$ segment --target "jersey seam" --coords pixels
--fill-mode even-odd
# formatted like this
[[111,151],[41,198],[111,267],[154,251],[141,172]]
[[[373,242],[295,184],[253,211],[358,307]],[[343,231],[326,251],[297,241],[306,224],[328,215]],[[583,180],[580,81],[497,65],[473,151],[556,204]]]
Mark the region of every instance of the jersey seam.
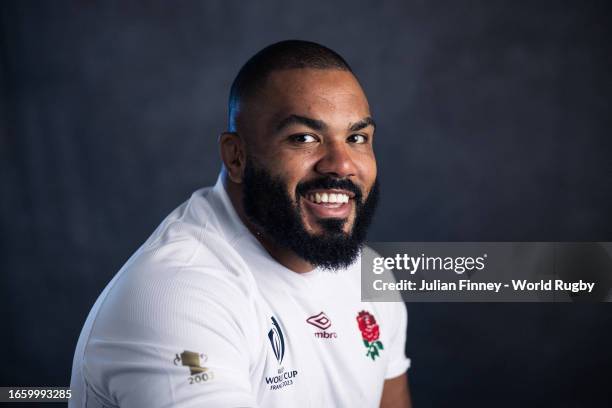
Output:
[[163,221],[162,224],[166,224],[160,230],[157,237],[149,243],[145,242],[144,247],[146,249],[150,249],[162,239],[163,235],[169,228],[175,224],[180,223],[184,223],[184,219],[186,216],[192,204],[191,198],[185,203],[185,207],[181,215],[177,218],[166,223],[166,220]]
[[196,242],[194,245],[193,251],[191,254],[180,267],[176,268],[173,275],[176,276],[182,271],[186,268],[190,266],[196,256],[200,252],[203,245],[203,237],[207,229],[210,224],[207,222],[203,222],[199,227],[199,231],[196,237]]

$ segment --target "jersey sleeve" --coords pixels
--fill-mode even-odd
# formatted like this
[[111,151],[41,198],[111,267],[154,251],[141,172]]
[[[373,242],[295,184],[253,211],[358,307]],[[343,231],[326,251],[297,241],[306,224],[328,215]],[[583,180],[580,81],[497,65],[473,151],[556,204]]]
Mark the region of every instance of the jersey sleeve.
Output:
[[87,397],[103,406],[164,408],[171,407],[238,406],[253,407],[257,404],[251,386],[249,373],[254,347],[257,343],[256,331],[251,327],[254,310],[247,295],[231,282],[215,277],[215,270],[176,270],[170,268],[163,273],[151,273],[149,277],[135,279],[130,275],[119,281],[110,293],[99,312],[83,357],[82,372],[87,388]]
[[404,373],[410,366],[411,360],[405,356],[405,352],[407,321],[407,312],[405,304],[402,302],[394,302],[386,304],[391,306],[391,322],[395,323],[394,326],[394,332],[391,337],[391,342],[389,348],[389,361],[385,375],[385,379],[389,379],[397,377]]

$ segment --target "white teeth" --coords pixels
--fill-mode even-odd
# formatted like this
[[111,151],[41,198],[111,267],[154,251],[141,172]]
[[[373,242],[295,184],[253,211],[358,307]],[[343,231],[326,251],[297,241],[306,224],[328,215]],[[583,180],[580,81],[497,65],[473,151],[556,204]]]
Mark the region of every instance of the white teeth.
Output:
[[348,203],[350,198],[347,194],[337,193],[317,193],[312,194],[308,194],[306,198],[311,202],[320,203],[340,203],[338,204]]

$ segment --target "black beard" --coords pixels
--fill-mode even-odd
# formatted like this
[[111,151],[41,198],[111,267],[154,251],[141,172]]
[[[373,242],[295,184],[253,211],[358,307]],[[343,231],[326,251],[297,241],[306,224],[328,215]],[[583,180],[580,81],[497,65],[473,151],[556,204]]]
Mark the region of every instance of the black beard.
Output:
[[[296,202],[291,200],[286,184],[282,179],[273,177],[265,168],[255,165],[252,159],[247,157],[243,182],[243,206],[248,219],[263,231],[262,232],[276,244],[292,251],[309,263],[320,268],[331,270],[348,267],[355,261],[359,254],[366,237],[367,230],[372,220],[379,198],[379,184],[376,180],[367,198],[363,201],[363,193],[351,180],[326,177],[298,184],[296,188]],[[330,218],[317,221],[325,233],[313,235],[307,232],[303,223],[299,200],[304,199],[306,192],[315,188],[322,189],[341,189],[353,192],[356,209],[355,221],[351,231],[347,234],[343,230],[346,220]]]

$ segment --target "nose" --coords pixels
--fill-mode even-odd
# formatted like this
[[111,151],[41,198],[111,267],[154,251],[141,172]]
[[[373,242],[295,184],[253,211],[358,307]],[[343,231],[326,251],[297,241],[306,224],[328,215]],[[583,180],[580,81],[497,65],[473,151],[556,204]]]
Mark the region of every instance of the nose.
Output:
[[350,151],[350,147],[346,143],[333,141],[335,142],[329,142],[324,145],[323,155],[317,163],[316,167],[316,171],[323,174],[339,178],[345,178],[356,175],[357,169]]

